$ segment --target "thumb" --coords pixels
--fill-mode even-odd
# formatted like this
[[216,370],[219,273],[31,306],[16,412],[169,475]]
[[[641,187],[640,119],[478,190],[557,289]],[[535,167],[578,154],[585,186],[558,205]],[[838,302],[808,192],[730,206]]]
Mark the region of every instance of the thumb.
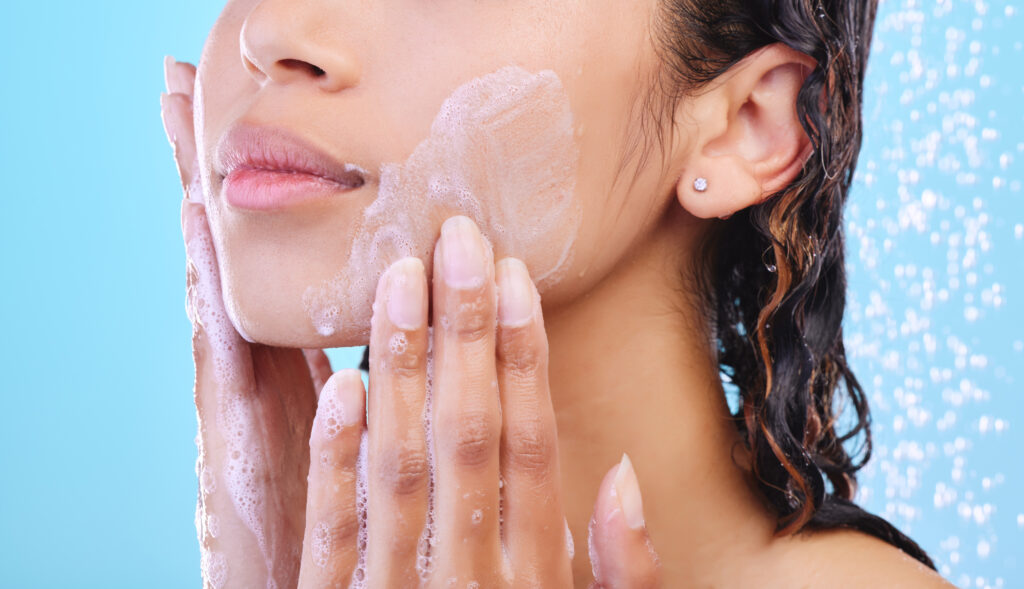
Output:
[[623,454],[621,462],[610,470],[603,479],[590,524],[589,552],[596,589],[652,589],[660,586],[660,566],[659,559],[651,544],[644,520],[642,501],[638,480],[628,455]]

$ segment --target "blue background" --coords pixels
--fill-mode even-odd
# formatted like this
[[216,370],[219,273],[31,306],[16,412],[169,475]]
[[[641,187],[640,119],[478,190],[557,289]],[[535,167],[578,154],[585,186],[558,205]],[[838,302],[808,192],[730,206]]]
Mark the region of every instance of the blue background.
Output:
[[[2,365],[4,418],[0,433],[0,584],[6,587],[178,587],[199,585],[198,552],[193,519],[196,490],[190,330],[184,311],[184,262],[179,230],[180,189],[158,116],[163,54],[194,62],[222,3],[196,0],[163,3],[110,1],[99,4],[67,1],[37,9],[24,2],[7,3],[1,20],[0,171],[4,201],[0,232],[4,261]],[[1005,2],[889,2],[880,9],[865,99],[866,139],[848,215],[851,294],[846,340],[855,367],[873,402],[877,454],[864,473],[860,501],[913,535],[934,556],[947,577],[963,587],[1024,587],[1024,403],[1020,396],[1024,373],[1024,200],[1024,136],[1021,10]],[[356,364],[352,350],[331,352],[336,366]]]

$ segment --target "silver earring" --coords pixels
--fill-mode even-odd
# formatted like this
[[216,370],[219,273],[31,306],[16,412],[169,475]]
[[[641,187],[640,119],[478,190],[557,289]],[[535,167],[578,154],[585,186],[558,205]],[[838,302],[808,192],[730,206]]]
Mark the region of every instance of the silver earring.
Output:
[[694,180],[693,188],[698,192],[702,193],[706,191],[708,187],[708,182],[706,178],[703,177],[699,177]]

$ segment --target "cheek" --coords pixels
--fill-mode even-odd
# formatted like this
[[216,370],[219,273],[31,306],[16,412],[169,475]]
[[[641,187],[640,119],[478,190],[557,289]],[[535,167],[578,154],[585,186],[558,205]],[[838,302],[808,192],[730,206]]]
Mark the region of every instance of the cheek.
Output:
[[533,74],[517,67],[508,67],[462,85],[446,100],[433,123],[429,137],[419,144],[405,163],[383,165],[377,199],[363,211],[343,273],[306,289],[303,304],[318,334],[328,337],[342,330],[368,329],[375,284],[388,265],[407,255],[422,258],[429,268],[440,225],[451,215],[463,214],[475,220],[492,244],[497,259],[511,255],[525,261],[541,292],[560,282],[569,267],[581,221],[581,206],[575,195],[578,155],[569,100],[558,76],[549,70]]

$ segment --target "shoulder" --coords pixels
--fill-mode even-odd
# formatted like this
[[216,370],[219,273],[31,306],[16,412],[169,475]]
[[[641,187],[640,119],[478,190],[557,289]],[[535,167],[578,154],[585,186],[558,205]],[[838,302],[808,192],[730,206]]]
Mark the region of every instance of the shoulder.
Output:
[[781,570],[790,571],[802,578],[791,577],[788,572],[782,573],[799,586],[809,589],[827,588],[832,589],[875,587],[918,589],[948,589],[953,587],[937,573],[896,547],[865,533],[846,529],[837,529],[825,531],[805,532],[788,539],[782,560],[787,564]]

